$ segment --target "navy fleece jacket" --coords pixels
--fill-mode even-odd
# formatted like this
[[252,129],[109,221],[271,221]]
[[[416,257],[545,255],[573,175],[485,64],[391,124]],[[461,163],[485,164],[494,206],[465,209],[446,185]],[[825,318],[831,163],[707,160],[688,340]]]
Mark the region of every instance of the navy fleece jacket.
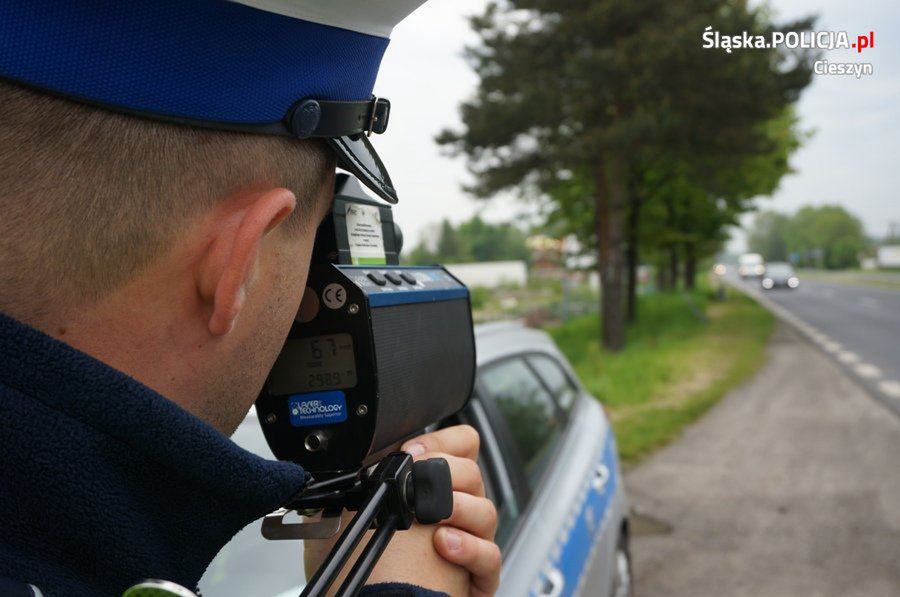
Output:
[[[35,585],[47,596],[121,595],[126,588],[145,578],[161,578],[194,588],[210,561],[240,528],[282,505],[302,489],[309,476],[296,464],[265,460],[242,449],[212,427],[135,380],[53,338],[0,314],[0,579]],[[407,585],[378,585],[365,588],[364,595],[429,597],[440,594]]]

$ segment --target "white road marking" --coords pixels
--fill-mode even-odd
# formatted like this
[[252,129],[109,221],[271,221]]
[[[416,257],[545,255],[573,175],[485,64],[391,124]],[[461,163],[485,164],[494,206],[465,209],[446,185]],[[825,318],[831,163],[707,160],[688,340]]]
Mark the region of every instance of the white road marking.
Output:
[[868,378],[877,378],[881,376],[881,370],[877,367],[873,365],[866,363],[861,363],[855,366],[856,373],[863,377]]
[[852,352],[848,351],[844,351],[838,354],[838,359],[845,363],[850,364],[858,362],[860,360],[859,356]]
[[814,331],[809,334],[812,339],[816,342],[820,344],[824,344],[830,341],[830,339],[828,336],[817,331]]
[[889,396],[895,398],[900,398],[900,382],[891,380],[884,380],[879,385],[880,390]]
[[842,346],[840,343],[833,341],[824,344],[823,348],[827,351],[832,353],[836,353],[842,350]]

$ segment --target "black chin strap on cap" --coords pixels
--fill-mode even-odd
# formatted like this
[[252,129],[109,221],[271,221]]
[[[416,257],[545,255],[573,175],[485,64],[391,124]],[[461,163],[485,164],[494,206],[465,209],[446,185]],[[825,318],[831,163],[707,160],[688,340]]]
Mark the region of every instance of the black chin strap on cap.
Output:
[[307,99],[299,101],[289,113],[285,122],[292,135],[302,139],[311,138],[324,138],[338,156],[340,166],[353,174],[380,197],[392,204],[399,202],[396,191],[385,167],[368,138],[373,133],[381,134],[387,129],[391,104],[387,99],[374,97],[365,101],[334,101]]
[[333,138],[361,134],[384,133],[387,127],[390,110],[390,103],[387,99],[374,97],[364,101],[333,101],[310,99],[305,99],[298,102],[291,111],[288,118],[289,126],[293,134],[299,138]]

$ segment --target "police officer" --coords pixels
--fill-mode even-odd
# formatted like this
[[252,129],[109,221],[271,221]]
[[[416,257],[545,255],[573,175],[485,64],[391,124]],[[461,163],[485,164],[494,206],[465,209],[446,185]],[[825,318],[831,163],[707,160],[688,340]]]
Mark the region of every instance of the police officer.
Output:
[[[143,578],[163,578],[192,588],[218,550],[242,527],[285,503],[302,489],[309,476],[296,464],[263,460],[228,440],[258,393],[294,318],[304,289],[316,227],[329,208],[336,164],[349,170],[386,201],[397,201],[396,191],[367,137],[387,127],[390,104],[370,95],[391,28],[417,6],[421,0],[90,0],[10,0],[0,6],[0,471],[0,594],[116,595]],[[364,590],[369,595],[492,594],[499,580],[499,551],[492,541],[497,519],[475,462],[479,439],[472,429],[460,426],[414,439],[404,447],[417,457],[444,457],[452,464],[454,516],[439,528],[418,526],[396,535]],[[308,566],[321,562],[322,547],[308,546]]]

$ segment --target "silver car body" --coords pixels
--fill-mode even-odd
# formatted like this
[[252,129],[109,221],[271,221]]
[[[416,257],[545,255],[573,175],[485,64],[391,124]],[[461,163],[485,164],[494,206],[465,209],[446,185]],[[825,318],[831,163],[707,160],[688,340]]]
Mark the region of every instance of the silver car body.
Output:
[[[624,533],[627,539],[627,505],[614,437],[607,419],[597,400],[584,391],[565,358],[547,334],[509,322],[476,327],[476,338],[479,372],[503,361],[529,355],[549,355],[564,371],[578,390],[549,466],[526,503],[517,503],[518,512],[506,546],[499,596],[610,596],[617,564],[617,550]],[[302,559],[296,542],[266,542],[259,534],[259,523],[253,523],[236,536],[211,564],[199,586],[208,597],[248,595],[297,595],[303,584]],[[516,468],[509,460],[502,430],[483,388],[476,386],[476,396],[461,419],[476,426],[482,435],[482,459],[490,460],[494,466],[484,468],[489,491],[508,500],[522,500],[516,493]],[[249,415],[233,438],[245,448],[271,458],[255,417]]]
[[[597,400],[584,391],[567,361],[546,333],[515,325],[493,324],[476,329],[479,368],[500,360],[524,354],[548,354],[562,366],[579,389],[580,395],[572,406],[566,427],[550,468],[523,513],[521,526],[506,550],[499,594],[511,596],[532,595],[579,595],[605,597],[610,594],[620,533],[627,532],[627,501],[622,483],[614,437],[605,415]],[[484,444],[491,442],[492,430],[482,430]]]

